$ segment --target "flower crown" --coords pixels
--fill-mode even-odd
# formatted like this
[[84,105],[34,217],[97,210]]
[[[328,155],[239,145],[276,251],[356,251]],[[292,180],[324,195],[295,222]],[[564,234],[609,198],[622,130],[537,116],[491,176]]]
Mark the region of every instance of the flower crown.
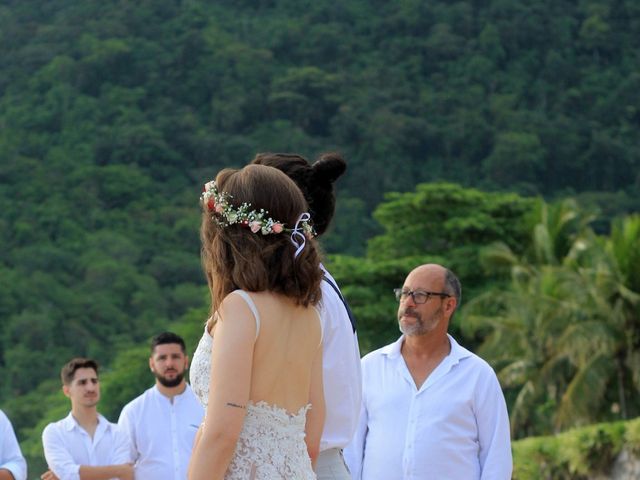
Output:
[[232,197],[229,193],[219,191],[214,180],[204,184],[204,188],[200,201],[211,215],[212,220],[220,226],[224,227],[236,224],[247,227],[254,233],[260,232],[264,235],[277,234],[284,232],[291,233],[291,241],[297,248],[295,256],[297,256],[304,247],[306,239],[315,236],[315,232],[310,223],[310,215],[306,212],[301,214],[293,228],[286,228],[283,223],[275,220],[268,216],[268,211],[262,209],[256,210],[251,208],[251,203],[243,202],[239,207],[234,207],[229,201]]

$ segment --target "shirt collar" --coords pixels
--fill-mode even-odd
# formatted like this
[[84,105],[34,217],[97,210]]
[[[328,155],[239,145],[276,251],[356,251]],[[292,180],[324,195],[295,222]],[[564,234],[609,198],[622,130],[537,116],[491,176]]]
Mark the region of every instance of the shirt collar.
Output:
[[[458,344],[456,340],[449,334],[447,334],[451,346],[451,350],[445,358],[445,360],[453,365],[457,364],[461,360],[472,355],[470,351]],[[386,346],[381,349],[381,353],[388,356],[389,358],[394,359],[401,355],[401,348],[404,341],[405,335],[402,335],[397,341]]]
[[[190,388],[189,384],[185,382],[185,388],[182,393],[174,395],[173,397],[173,401],[176,402],[176,401],[180,401],[180,399],[185,397],[185,395]],[[153,384],[155,385],[152,388],[154,394],[165,400],[171,403],[171,399],[170,399],[161,393],[158,388],[157,384]],[[206,325],[205,328],[206,330]]]
[[381,352],[382,354],[387,356],[392,359],[397,358],[401,353],[401,347],[404,340],[404,334],[395,342],[382,347]]
[[[82,428],[77,421],[73,416],[72,412],[69,412],[68,416],[63,419],[63,426],[67,431],[71,431],[75,428],[83,429]],[[98,413],[98,428],[102,428],[100,427],[105,424],[105,428],[109,429],[109,423],[102,415]]]
[[451,346],[451,350],[448,356],[453,363],[457,364],[461,360],[472,355],[470,351],[458,344],[457,342],[451,335],[447,334]]

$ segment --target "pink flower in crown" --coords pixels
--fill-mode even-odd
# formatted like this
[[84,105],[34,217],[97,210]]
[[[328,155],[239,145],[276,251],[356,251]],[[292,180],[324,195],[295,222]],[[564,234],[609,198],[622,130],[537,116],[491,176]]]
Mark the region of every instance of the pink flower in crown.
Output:
[[223,213],[224,207],[223,209],[223,205],[219,204],[214,204],[216,213],[220,213],[219,214]]
[[252,232],[255,233],[259,232],[261,229],[261,222],[257,221],[253,221],[249,223],[249,226]]
[[282,232],[283,230],[283,225],[279,223],[274,223],[272,226],[272,231],[277,234]]

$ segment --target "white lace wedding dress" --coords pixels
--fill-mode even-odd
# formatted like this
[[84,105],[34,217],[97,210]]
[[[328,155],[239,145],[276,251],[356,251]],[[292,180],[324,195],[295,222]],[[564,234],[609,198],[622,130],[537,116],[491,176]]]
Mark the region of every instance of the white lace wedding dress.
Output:
[[[303,407],[294,415],[290,414],[283,408],[263,402],[251,403],[247,405],[246,415],[234,455],[224,480],[315,480],[316,476],[313,471],[304,440],[306,415],[309,405]],[[193,357],[190,369],[191,387],[206,410],[208,400],[212,339],[206,328]],[[260,318],[253,302],[246,292],[237,290],[247,303],[255,316],[258,335],[260,324]]]

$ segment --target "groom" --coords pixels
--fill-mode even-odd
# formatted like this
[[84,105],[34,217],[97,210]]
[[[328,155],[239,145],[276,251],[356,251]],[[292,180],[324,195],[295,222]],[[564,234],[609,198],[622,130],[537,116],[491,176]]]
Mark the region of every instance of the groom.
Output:
[[[354,318],[333,277],[325,270],[322,285],[321,319],[323,326],[323,377],[326,408],[326,416],[320,444],[320,452],[315,468],[318,480],[350,480],[351,476],[343,458],[343,450],[349,443],[356,429],[359,416],[362,390],[359,348]],[[334,183],[346,170],[346,161],[337,153],[323,153],[312,165],[301,155],[281,153],[260,153],[251,162],[277,168],[294,181],[303,194],[308,204],[317,236],[321,236],[329,227],[335,212],[335,199]]]

